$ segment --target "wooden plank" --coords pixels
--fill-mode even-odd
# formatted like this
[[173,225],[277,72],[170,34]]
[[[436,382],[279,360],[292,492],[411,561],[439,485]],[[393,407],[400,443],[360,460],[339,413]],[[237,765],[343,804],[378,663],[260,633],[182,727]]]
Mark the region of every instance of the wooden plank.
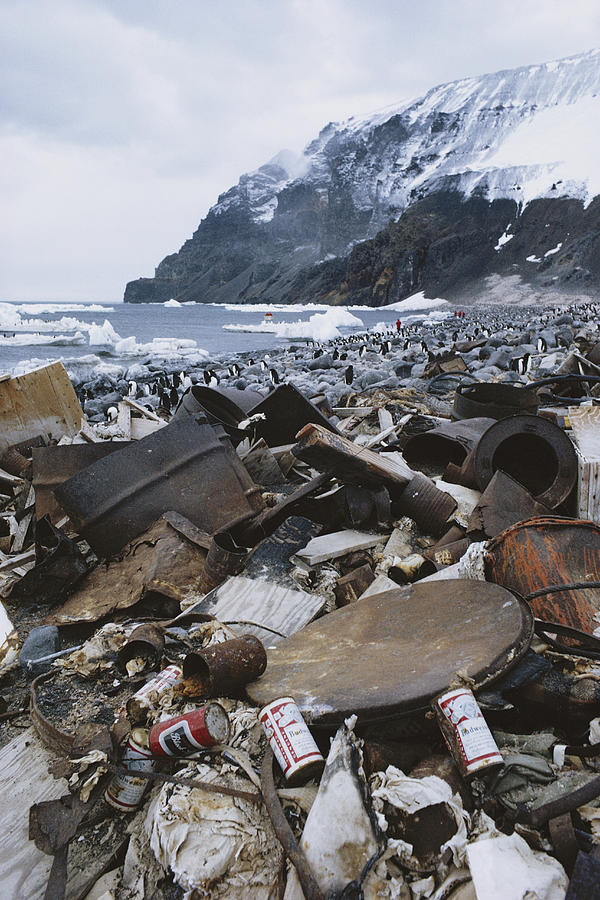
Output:
[[375,534],[355,531],[349,529],[316,537],[311,540],[303,550],[299,551],[296,555],[310,566],[316,565],[322,562],[335,559],[357,550],[370,548],[381,542],[387,541],[388,535]]
[[22,442],[41,434],[57,440],[65,434],[75,435],[79,430],[83,412],[63,364],[57,362],[52,364],[0,383],[0,451],[13,444]]
[[129,397],[125,397],[124,402],[143,416],[153,421],[162,423],[165,421],[157,415],[135,401]]
[[198,604],[186,610],[186,614],[193,612],[208,613],[224,624],[229,624],[236,632],[256,634],[267,646],[273,646],[311,622],[326,604],[326,597],[283,587],[266,581],[239,576],[231,576],[221,585],[209,593]]
[[25,563],[35,560],[35,546],[25,552],[13,557],[8,557],[0,563],[0,572],[3,572],[17,569]]
[[119,428],[123,433],[126,439],[130,439],[131,433],[131,406],[121,401],[118,404],[117,424]]
[[43,853],[28,838],[29,807],[34,803],[57,798],[68,792],[68,786],[64,779],[54,779],[48,772],[48,766],[53,757],[42,745],[32,728],[28,728],[0,750],[0,791],[3,798],[2,827],[0,831],[0,880],[3,898],[26,898],[32,900],[43,898],[53,858]]

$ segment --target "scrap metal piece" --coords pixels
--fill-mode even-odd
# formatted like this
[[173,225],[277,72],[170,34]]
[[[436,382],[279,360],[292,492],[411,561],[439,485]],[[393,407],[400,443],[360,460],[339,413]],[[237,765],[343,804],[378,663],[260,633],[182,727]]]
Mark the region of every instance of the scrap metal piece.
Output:
[[130,544],[119,557],[100,564],[87,575],[64,605],[45,618],[44,624],[64,625],[79,622],[94,622],[117,610],[131,607],[142,601],[158,603],[157,613],[168,613],[170,606],[178,608],[180,602],[189,590],[197,589],[203,569],[206,551],[173,528],[162,516],[146,533]]
[[[495,537],[488,545],[485,565],[487,579],[525,596],[546,588],[600,580],[600,526],[588,521],[557,517],[533,518],[514,525]],[[592,634],[597,627],[600,613],[600,588],[572,589],[565,587],[564,591],[554,592],[533,598],[529,603],[537,618],[569,626]]]
[[32,454],[33,470],[33,483],[35,490],[36,516],[39,521],[47,513],[54,522],[65,514],[59,506],[53,492],[62,483],[101,458],[127,447],[131,442],[102,441],[95,443],[89,443],[33,448]]
[[310,423],[320,426],[330,432],[338,435],[338,430],[321,411],[302,394],[294,385],[287,383],[277,387],[249,411],[249,415],[264,414],[265,419],[257,424],[257,434],[264,439],[269,446],[277,446],[293,442],[297,434],[302,428]]
[[518,661],[528,647],[533,633],[533,617],[528,606],[507,591],[486,583],[456,579],[414,584],[361,599],[318,620],[269,651],[267,671],[261,678],[247,686],[247,693],[257,705],[264,705],[281,696],[293,696],[307,721],[322,724],[338,723],[355,712],[363,722],[406,714],[425,708],[434,696],[446,689],[458,671],[473,679],[477,688],[491,682]]
[[228,576],[239,574],[243,569],[249,554],[249,548],[238,545],[230,532],[224,531],[214,535],[211,541],[205,561],[200,583],[200,587],[203,592],[208,592],[222,583]]
[[478,417],[486,417],[498,420],[513,415],[524,413],[536,414],[539,406],[539,400],[535,391],[529,388],[506,383],[486,382],[480,382],[473,384],[462,384],[456,387],[454,402],[454,416],[458,419],[464,419]]
[[258,638],[250,634],[244,634],[240,637],[205,648],[199,652],[188,653],[183,663],[184,692],[187,696],[207,698],[214,697],[237,696],[244,685],[258,677],[264,672],[267,664],[267,658],[264,646]]
[[200,528],[213,533],[262,509],[264,504],[258,487],[253,483],[227,438],[219,439],[214,429],[204,421],[186,417],[131,445],[98,461],[60,485],[55,491],[56,498],[99,556],[109,557],[146,529],[165,511],[174,510],[184,515]]
[[3,380],[0,384],[0,454],[10,446],[41,435],[49,439],[59,439],[65,435],[73,436],[80,431],[84,414],[62,361],[56,362],[20,376]]
[[467,522],[467,533],[481,535],[477,539],[492,538],[515,523],[535,517],[552,516],[552,510],[540,503],[518,482],[499,469],[494,474]]

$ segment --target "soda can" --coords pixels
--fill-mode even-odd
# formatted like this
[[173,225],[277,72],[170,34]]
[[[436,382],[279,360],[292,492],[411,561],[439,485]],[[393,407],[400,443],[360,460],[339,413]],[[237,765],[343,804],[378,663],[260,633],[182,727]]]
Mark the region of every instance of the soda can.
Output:
[[503,758],[473,694],[468,688],[458,688],[438,696],[434,701],[433,706],[445,741],[462,776],[467,777],[476,774],[487,774],[488,770],[503,765]]
[[287,781],[292,785],[299,784],[319,775],[323,770],[325,762],[293,698],[285,697],[273,701],[262,709],[259,717],[270,745]]
[[217,745],[226,743],[229,737],[230,729],[229,719],[226,711],[219,703],[211,702],[200,708],[180,716],[155,724],[150,731],[149,738],[150,750],[155,757],[174,756],[186,756]]
[[130,735],[121,760],[123,764],[131,774],[118,774],[113,777],[106,789],[104,795],[106,802],[118,810],[124,812],[133,812],[140,804],[143,796],[149,784],[149,780],[135,775],[135,771],[149,772],[154,770],[155,762],[152,757],[149,745],[147,729],[135,728]]
[[160,672],[140,688],[126,703],[127,715],[133,723],[141,723],[146,721],[150,712],[157,708],[160,697],[173,687],[182,682],[183,676],[182,668],[176,665],[170,665]]

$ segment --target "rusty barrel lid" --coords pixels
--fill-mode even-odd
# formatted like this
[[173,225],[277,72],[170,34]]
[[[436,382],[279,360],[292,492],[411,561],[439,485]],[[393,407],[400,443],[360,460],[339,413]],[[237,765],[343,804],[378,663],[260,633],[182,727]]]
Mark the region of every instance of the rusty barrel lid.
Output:
[[251,700],[261,707],[281,696],[293,696],[308,722],[334,726],[355,712],[361,723],[409,714],[426,708],[433,697],[448,687],[458,671],[467,673],[477,687],[490,683],[517,662],[528,648],[533,634],[533,616],[528,605],[500,586],[485,582],[456,579],[409,585],[368,597],[335,611],[300,630],[268,653],[267,669],[261,677],[246,687]]

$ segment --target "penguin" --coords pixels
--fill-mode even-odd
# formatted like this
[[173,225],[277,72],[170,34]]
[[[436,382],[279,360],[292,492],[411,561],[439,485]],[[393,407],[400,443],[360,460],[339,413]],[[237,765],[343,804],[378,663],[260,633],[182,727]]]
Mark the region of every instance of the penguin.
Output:
[[538,352],[545,352],[547,349],[547,343],[544,337],[543,336],[539,336],[537,342],[537,348]]
[[172,378],[172,387],[174,388],[178,388],[181,384],[181,380],[178,374],[177,373],[173,373]]
[[335,347],[332,354],[332,358],[334,361],[339,359],[340,354],[336,347]]
[[137,390],[137,384],[134,380],[130,380],[129,383],[128,396],[132,398],[136,396]]
[[272,386],[276,386],[280,384],[280,380],[279,376],[277,372],[273,367],[269,371],[269,376]]
[[118,409],[114,406],[110,406],[106,411],[106,417],[108,421],[112,422],[116,420],[118,415]]
[[354,377],[354,373],[353,366],[349,365],[345,370],[344,376],[346,385],[351,385],[353,381]]
[[169,396],[171,403],[172,406],[176,406],[178,404],[179,400],[179,396],[176,388],[172,387],[170,390]]
[[207,386],[210,384],[211,376],[210,370],[204,370],[203,373],[203,377],[204,381]]

